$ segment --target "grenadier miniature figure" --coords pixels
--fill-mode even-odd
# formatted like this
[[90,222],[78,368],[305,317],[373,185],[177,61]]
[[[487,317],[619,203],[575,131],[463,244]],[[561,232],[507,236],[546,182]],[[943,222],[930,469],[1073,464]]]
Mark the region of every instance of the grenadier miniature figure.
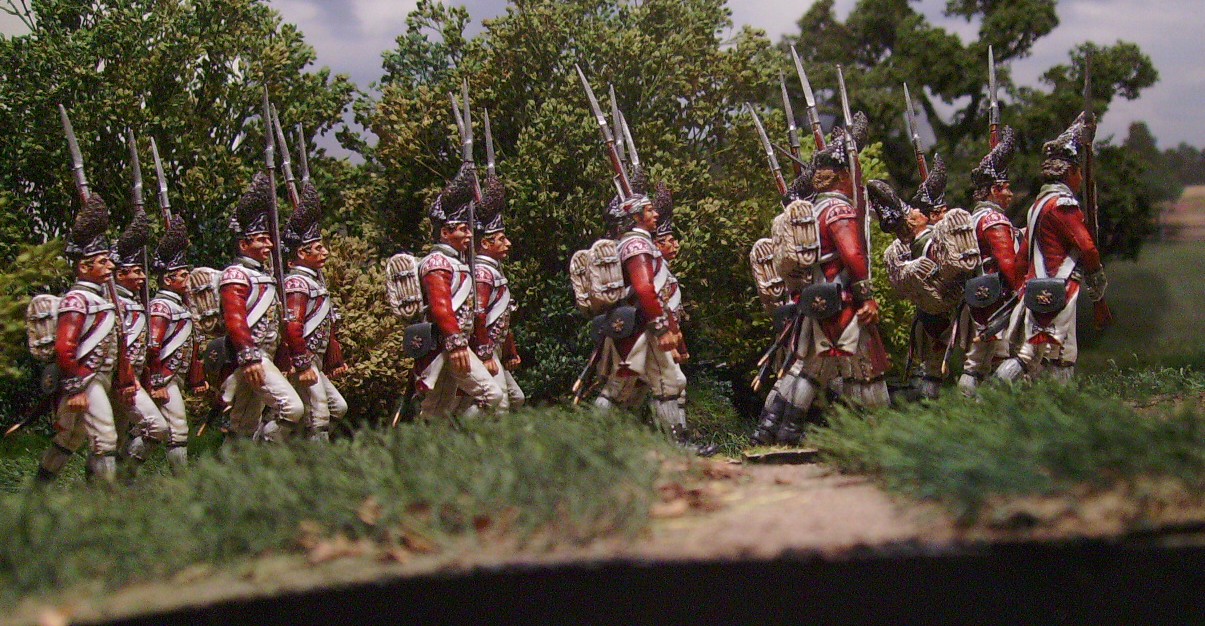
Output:
[[87,470],[90,476],[113,482],[116,478],[116,457],[118,439],[110,393],[126,404],[132,404],[138,386],[128,362],[118,356],[120,337],[115,303],[106,294],[105,284],[111,280],[114,267],[105,233],[108,226],[108,210],[101,197],[92,194],[78,215],[69,234],[65,254],[73,266],[76,282],[59,302],[55,340],[56,364],[61,376],[52,447],[43,454],[37,476],[39,481],[53,480],[77,449],[86,442],[88,446]]
[[340,419],[347,411],[347,403],[328,377],[340,377],[347,369],[336,333],[339,316],[326,285],[323,269],[330,254],[322,239],[321,226],[322,213],[317,190],[311,182],[305,181],[302,186],[299,205],[281,234],[283,250],[291,265],[290,271],[285,280],[285,303],[288,311],[285,341],[290,355],[295,388],[305,408],[305,423],[309,439],[328,441],[330,419]]
[[[683,297],[679,281],[669,265],[678,257],[681,247],[675,233],[673,218],[673,208],[671,192],[663,181],[656,184],[652,200],[658,215],[656,228],[653,234],[654,242],[662,256],[664,270],[655,277],[655,286],[673,328],[680,338],[679,344],[676,349],[675,360],[679,364],[687,362],[690,357],[682,328],[684,317]],[[685,412],[686,392],[684,388],[679,397],[679,404]]]
[[1043,146],[1042,178],[1044,183],[1027,217],[1028,269],[1023,298],[1025,306],[1015,309],[1010,336],[1016,340],[1016,354],[997,368],[996,375],[1005,380],[1016,380],[1024,374],[1036,375],[1039,368],[1048,368],[1053,379],[1070,381],[1078,355],[1076,328],[1077,303],[1082,290],[1096,305],[1096,324],[1103,327],[1111,321],[1103,301],[1108,284],[1097,245],[1085,222],[1085,215],[1075,195],[1084,183],[1084,176],[1079,163],[1082,151],[1092,149],[1085,139],[1092,136],[1091,123],[1082,115],[1065,132]]
[[477,248],[475,263],[475,277],[479,307],[469,346],[485,366],[503,392],[499,410],[516,410],[525,404],[525,395],[511,374],[521,363],[510,322],[512,313],[516,307],[508,281],[502,270],[502,264],[509,256],[511,243],[506,234],[503,214],[505,206],[505,187],[497,176],[488,176],[483,183],[483,202],[476,220],[475,244]]
[[[150,226],[146,213],[138,206],[132,220],[120,237],[112,254],[115,265],[115,282],[125,328],[126,356],[137,380],[144,381],[146,368],[148,319],[142,296],[147,278],[145,265],[146,247]],[[169,443],[170,435],[168,424],[144,385],[140,381],[132,406],[116,402],[119,443],[131,465],[127,470],[131,476],[137,472],[137,467],[145,462],[150,446]]]
[[[275,245],[270,234],[269,214],[275,191],[266,175],[257,172],[249,190],[239,199],[229,224],[237,237],[238,256],[235,263],[225,269],[220,278],[219,287],[222,314],[235,369],[225,376],[220,397],[229,410],[230,426],[234,435],[245,437],[258,436],[267,441],[280,442],[297,430],[304,411],[301,399],[287,378],[274,363],[280,342],[280,301],[276,281],[266,266]],[[271,419],[263,423],[264,407],[271,409]]]
[[473,416],[496,409],[503,401],[504,392],[480,358],[470,348],[469,339],[473,332],[475,319],[474,300],[475,281],[472,272],[463,259],[472,244],[472,233],[468,220],[474,197],[473,171],[467,166],[461,168],[432,205],[429,212],[435,244],[429,254],[418,263],[418,275],[426,308],[427,325],[411,326],[431,334],[427,337],[417,337],[428,351],[416,357],[416,390],[422,397],[419,413],[422,418],[453,417],[467,401],[464,415]]
[[[777,382],[764,407],[752,441],[757,444],[798,442],[802,432],[802,419],[818,394],[836,380],[841,379],[841,395],[846,401],[869,407],[886,406],[888,398],[884,376],[889,364],[878,334],[871,329],[878,322],[879,310],[869,278],[869,259],[861,215],[851,199],[855,186],[844,130],[834,129],[832,143],[815,154],[813,184],[817,194],[810,220],[799,221],[798,228],[815,229],[803,238],[815,240],[816,251],[798,250],[808,258],[795,259],[792,265],[807,272],[788,280],[799,281],[801,325],[793,362]],[[867,121],[860,113],[854,120],[852,131],[854,142],[865,141]]]
[[1016,132],[1007,126],[1000,130],[1000,142],[981,161],[971,174],[974,205],[971,216],[981,261],[973,277],[965,284],[964,297],[967,306],[960,324],[959,341],[965,353],[963,371],[957,385],[967,394],[972,394],[998,363],[1010,355],[1004,332],[1022,286],[1027,269],[1026,254],[1023,241],[1005,213],[1014,202],[1007,171],[1016,149]]
[[190,244],[184,219],[174,215],[151,260],[153,272],[160,277],[160,288],[149,304],[148,379],[152,399],[156,401],[170,431],[166,454],[170,466],[177,471],[187,466],[187,447],[189,430],[182,388],[186,383],[196,396],[208,391],[200,358],[200,344],[186,299],[191,268],[187,260],[187,252]]
[[[678,351],[682,341],[680,333],[662,301],[657,288],[658,275],[668,283],[668,266],[653,241],[652,232],[657,228],[658,216],[654,203],[640,192],[624,200],[611,202],[606,213],[609,233],[620,233],[617,249],[626,296],[619,308],[612,311],[609,318],[631,327],[605,338],[599,374],[606,382],[594,404],[605,411],[615,407],[636,408],[648,394],[651,408],[661,423],[679,443],[690,445],[685,412],[678,399],[685,392],[687,380],[676,360],[682,358]],[[625,316],[620,308],[631,314]]]

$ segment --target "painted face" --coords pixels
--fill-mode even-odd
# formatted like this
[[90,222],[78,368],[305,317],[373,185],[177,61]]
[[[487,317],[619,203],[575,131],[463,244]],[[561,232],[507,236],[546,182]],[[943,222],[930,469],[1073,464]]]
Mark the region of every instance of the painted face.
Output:
[[445,226],[441,228],[441,236],[442,242],[450,246],[457,251],[462,253],[467,252],[471,241],[471,232],[467,224],[462,223],[451,226]]
[[480,246],[481,253],[499,261],[503,261],[508,259],[512,244],[504,232],[500,232],[481,239]]
[[948,205],[943,204],[935,207],[931,210],[928,219],[928,223],[932,225],[941,221],[944,217],[948,209]]
[[925,228],[929,225],[929,218],[924,215],[920,210],[913,208],[909,213],[905,219],[905,224],[910,235],[914,237]]
[[668,261],[673,261],[678,255],[680,251],[680,243],[673,234],[668,234],[657,238],[655,242],[663,257]]
[[140,265],[136,265],[116,269],[116,283],[133,292],[137,293],[141,291],[146,283],[147,276],[144,267]]
[[1074,192],[1079,192],[1083,183],[1083,178],[1081,170],[1078,166],[1073,166],[1068,172],[1065,178],[1065,184]]
[[1006,210],[1013,205],[1014,195],[1008,182],[994,183],[991,190],[990,199],[997,205]]
[[636,226],[645,230],[651,232],[656,228],[656,224],[659,216],[658,213],[651,203],[643,204],[642,210],[635,216]]
[[270,258],[274,245],[270,236],[266,233],[260,233],[240,240],[239,243],[240,254],[257,261],[264,263]]
[[188,269],[182,268],[163,275],[163,286],[167,289],[182,294],[186,292],[188,280],[190,273]]
[[79,261],[77,268],[77,273],[80,279],[99,284],[107,282],[112,275],[115,265],[110,257],[109,253],[102,253]]
[[295,255],[294,263],[299,266],[305,267],[317,271],[323,268],[330,255],[329,249],[325,245],[323,241],[320,240],[306,245],[298,249]]

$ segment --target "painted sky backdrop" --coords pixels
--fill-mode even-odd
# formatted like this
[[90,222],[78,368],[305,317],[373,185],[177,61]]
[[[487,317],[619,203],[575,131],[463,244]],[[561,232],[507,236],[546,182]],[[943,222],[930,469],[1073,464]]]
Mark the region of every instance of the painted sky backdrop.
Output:
[[[1013,78],[1020,84],[1037,86],[1039,75],[1050,66],[1067,61],[1067,52],[1078,42],[1112,43],[1120,39],[1135,42],[1152,58],[1161,80],[1135,101],[1116,100],[1102,121],[1102,137],[1111,134],[1122,140],[1130,122],[1144,119],[1164,149],[1183,142],[1205,148],[1205,48],[1201,33],[1205,28],[1205,11],[1200,0],[1061,0],[1058,5],[1059,27],[1036,44],[1032,56],[1012,64]],[[415,6],[415,0],[270,0],[287,21],[297,24],[318,53],[318,64],[348,75],[366,91],[381,74],[381,52],[394,47],[396,36],[403,32],[405,16]],[[735,28],[746,25],[764,30],[775,43],[785,34],[796,32],[796,21],[811,3],[806,0],[730,0]],[[918,6],[930,21],[965,37],[974,37],[979,25],[941,15],[946,0],[920,0]],[[474,21],[472,31],[480,30],[480,20],[504,13],[506,0],[470,0],[463,2]],[[20,25],[11,17],[0,13],[0,33],[20,32]],[[856,0],[836,0],[837,16],[844,18]]]

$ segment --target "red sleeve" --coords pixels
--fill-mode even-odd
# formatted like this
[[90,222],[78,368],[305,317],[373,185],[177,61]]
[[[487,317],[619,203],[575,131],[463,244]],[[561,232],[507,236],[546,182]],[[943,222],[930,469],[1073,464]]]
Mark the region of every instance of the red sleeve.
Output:
[[201,354],[203,347],[200,341],[194,341],[192,352],[188,383],[191,388],[199,387],[205,380],[204,367],[201,358]]
[[76,352],[78,348],[81,329],[86,318],[85,314],[73,312],[63,312],[58,315],[55,347],[57,365],[64,376],[69,377],[81,378],[93,374],[92,370],[82,365],[76,358]]
[[858,219],[840,219],[828,223],[829,231],[838,253],[846,269],[850,272],[853,283],[868,279],[868,262],[864,238],[864,234],[859,226]]
[[628,258],[623,264],[623,271],[637,299],[637,304],[645,319],[650,321],[665,315],[662,307],[653,283],[654,273],[652,259],[649,255],[641,254]]
[[227,284],[220,287],[221,307],[226,331],[237,352],[247,349],[258,347],[253,340],[250,328],[247,323],[247,301],[251,290],[249,286],[241,284]]
[[307,355],[307,348],[304,336],[305,310],[309,300],[309,295],[301,291],[287,292],[285,301],[289,319],[285,325],[285,345],[292,356],[299,356]]
[[489,344],[489,330],[486,325],[488,312],[485,305],[489,300],[492,293],[492,282],[488,280],[475,279],[476,284],[478,309],[475,315],[475,322],[473,335],[470,340],[470,347],[475,349]]
[[518,356],[516,343],[515,342],[513,332],[508,332],[503,349],[503,354],[507,359],[516,357]]
[[1060,226],[1059,231],[1067,245],[1079,250],[1079,266],[1085,272],[1090,274],[1102,268],[1100,253],[1093,238],[1086,225],[1084,215],[1081,209],[1077,207],[1057,207],[1049,213],[1055,218]]
[[324,358],[323,367],[323,371],[328,373],[343,366],[345,363],[341,345],[336,336],[334,327],[332,327],[332,335]]
[[151,375],[146,380],[152,380],[154,374],[163,374],[163,365],[160,359],[162,346],[169,324],[168,319],[160,315],[148,314],[149,337],[147,347],[147,363],[146,372]]
[[460,334],[461,330],[454,310],[451,305],[451,290],[452,272],[443,270],[435,270],[429,272],[422,277],[423,289],[428,299],[428,314],[445,338]]
[[1010,289],[1015,292],[1020,289],[1024,281],[1025,271],[1024,262],[1018,260],[1018,255],[1014,248],[1014,235],[1011,225],[1002,223],[985,229],[983,234],[989,248],[991,255],[996,261],[1001,276]]

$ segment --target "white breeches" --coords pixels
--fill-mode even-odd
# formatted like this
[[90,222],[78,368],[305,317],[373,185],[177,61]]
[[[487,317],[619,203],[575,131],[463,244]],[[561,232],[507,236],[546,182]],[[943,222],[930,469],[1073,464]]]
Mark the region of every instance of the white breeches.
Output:
[[277,368],[270,358],[265,357],[260,360],[264,376],[264,384],[259,387],[253,387],[246,382],[243,372],[245,368],[239,368],[222,383],[222,400],[230,409],[229,419],[234,432],[240,435],[249,437],[254,435],[260,424],[264,409],[270,406],[275,416],[271,419],[279,419],[296,424],[300,421],[304,411],[301,399],[288,380]]
[[308,428],[314,431],[328,429],[331,419],[339,419],[347,412],[348,408],[346,401],[338,390],[316,364],[312,364],[310,369],[317,374],[317,382],[308,386],[300,384],[294,377],[293,385],[299,396],[305,408],[305,422]]
[[455,372],[444,354],[437,357],[444,360],[439,369],[435,382],[424,395],[420,404],[419,417],[425,419],[452,416],[474,407],[491,410],[498,408],[503,401],[504,392],[476,355],[469,351],[470,369],[462,374]]
[[75,451],[87,442],[90,455],[94,456],[111,455],[115,453],[117,448],[117,432],[109,392],[111,382],[110,373],[97,373],[85,388],[88,400],[88,407],[83,411],[72,411],[67,408],[68,397],[59,398],[54,426],[56,433],[52,440],[56,445],[66,450]]

